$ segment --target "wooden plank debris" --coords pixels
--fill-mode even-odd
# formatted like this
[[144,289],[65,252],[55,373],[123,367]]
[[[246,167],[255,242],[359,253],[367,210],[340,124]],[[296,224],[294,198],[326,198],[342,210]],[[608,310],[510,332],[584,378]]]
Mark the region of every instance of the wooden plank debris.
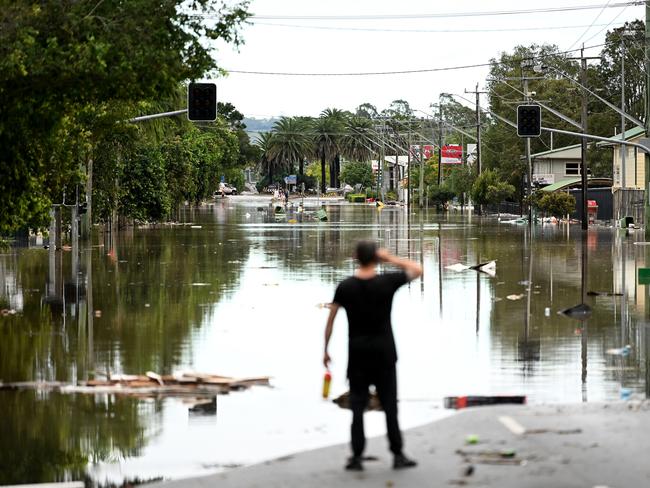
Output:
[[213,374],[193,372],[183,372],[172,375],[161,375],[150,371],[143,375],[110,374],[107,379],[94,379],[86,381],[81,381],[75,384],[55,381],[18,382],[6,383],[0,382],[0,390],[41,390],[54,391],[62,393],[105,394],[136,395],[155,396],[159,395],[174,396],[227,394],[231,391],[248,388],[254,385],[269,386],[270,376],[236,378]]

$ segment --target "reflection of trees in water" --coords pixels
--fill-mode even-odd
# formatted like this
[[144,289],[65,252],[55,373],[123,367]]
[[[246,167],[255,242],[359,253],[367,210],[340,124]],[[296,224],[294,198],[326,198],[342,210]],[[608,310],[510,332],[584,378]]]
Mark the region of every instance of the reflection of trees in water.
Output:
[[[48,283],[48,252],[41,250],[22,250],[17,254],[0,257],[2,269],[0,290],[16,289],[24,306],[18,315],[0,318],[0,379],[8,381],[51,380],[74,381],[110,372],[144,373],[147,369],[165,373],[191,360],[191,335],[203,322],[206,308],[200,305],[214,303],[234,287],[248,253],[248,245],[237,226],[218,226],[213,230],[184,227],[128,231],[106,242],[106,246],[81,250],[79,270],[71,271],[71,252],[58,251],[53,261],[56,279]],[[147,437],[155,434],[160,402],[148,403],[108,396],[73,396],[27,392],[0,392],[0,445],[4,454],[0,457],[0,484],[80,479],[89,460],[104,460],[134,455],[145,445]],[[92,252],[92,273],[87,269]],[[95,316],[94,310],[101,310],[101,316]]]
[[199,305],[215,303],[233,286],[239,276],[242,264],[247,258],[249,248],[237,226],[219,226],[213,231],[184,228],[138,231],[132,242],[118,244],[117,257],[112,261],[104,258],[94,270],[95,309],[102,309],[102,317],[96,321],[103,326],[95,328],[95,341],[105,344],[98,348],[98,364],[131,372],[155,371],[169,373],[173,367],[190,359],[192,345],[188,335],[202,324],[206,308]]
[[406,240],[407,235],[406,216],[404,209],[389,209],[377,211],[375,207],[362,205],[351,206],[330,205],[326,207],[328,214],[328,222],[307,222],[303,224],[292,224],[286,223],[262,228],[255,233],[261,249],[272,260],[277,260],[284,271],[321,280],[336,280],[351,272],[353,265],[352,260],[356,243],[361,240],[375,240],[381,246],[388,247],[393,252],[406,256],[408,252]]
[[104,401],[99,401],[93,396],[78,395],[72,396],[53,394],[43,395],[34,391],[0,392],[0,415],[3,420],[0,424],[0,484],[32,483],[83,479],[88,461],[136,455],[145,443],[144,430],[139,423],[142,408],[136,400],[131,399],[106,397]]

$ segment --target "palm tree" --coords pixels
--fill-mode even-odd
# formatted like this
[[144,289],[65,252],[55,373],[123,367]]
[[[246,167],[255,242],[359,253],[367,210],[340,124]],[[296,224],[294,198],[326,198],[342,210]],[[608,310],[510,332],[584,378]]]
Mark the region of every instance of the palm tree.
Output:
[[287,169],[290,174],[293,172],[295,162],[299,164],[300,175],[303,175],[303,165],[304,157],[311,152],[312,141],[309,136],[308,129],[305,119],[287,117],[283,117],[274,124],[270,146],[270,153],[273,158],[280,162],[283,168]]
[[370,161],[377,150],[376,145],[372,136],[372,121],[366,117],[352,116],[346,120],[345,127],[345,134],[341,137],[340,146],[342,154],[348,159],[363,162]]
[[335,143],[336,147],[330,166],[330,186],[335,187],[339,187],[340,159],[340,154],[339,143],[340,139],[343,134],[347,118],[352,114],[335,108],[327,108],[321,112],[321,117],[330,120],[331,127],[332,131],[331,134]]
[[320,180],[322,194],[326,192],[326,162],[332,160],[339,151],[338,146],[337,139],[340,133],[339,122],[331,117],[325,117],[321,116],[313,121],[312,129],[313,137],[313,146],[315,155],[320,158],[321,166],[321,176]]
[[261,154],[260,165],[260,170],[266,172],[269,183],[273,183],[273,174],[278,162],[272,152],[273,134],[269,132],[263,132],[258,135],[258,138],[253,142],[260,150]]

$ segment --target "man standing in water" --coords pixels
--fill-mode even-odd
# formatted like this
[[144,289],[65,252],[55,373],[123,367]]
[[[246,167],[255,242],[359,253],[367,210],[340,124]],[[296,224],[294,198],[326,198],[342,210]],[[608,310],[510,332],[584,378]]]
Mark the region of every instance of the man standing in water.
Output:
[[[344,468],[356,471],[363,470],[362,457],[365,446],[363,415],[368,402],[369,386],[374,385],[385,413],[390,449],[394,456],[393,468],[398,469],[416,466],[416,462],[406,457],[402,451],[403,444],[397,414],[396,349],[390,320],[393,296],[400,286],[422,275],[422,268],[418,263],[392,255],[384,249],[377,249],[375,242],[364,241],[357,243],[356,256],[359,265],[353,276],[344,280],[337,287],[325,330],[325,349],[323,362],[327,368],[331,359],[327,350],[333,328],[334,320],[340,307],[346,308],[349,326],[349,353],[347,374],[350,386],[350,404],[353,414],[351,430],[352,456]],[[397,272],[377,274],[376,267],[381,261],[402,269]]]

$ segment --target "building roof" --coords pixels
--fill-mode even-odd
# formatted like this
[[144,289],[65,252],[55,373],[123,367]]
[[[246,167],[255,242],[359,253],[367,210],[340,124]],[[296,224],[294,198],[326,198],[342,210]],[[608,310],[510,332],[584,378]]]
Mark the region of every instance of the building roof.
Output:
[[[645,129],[640,127],[635,127],[625,131],[625,140],[629,140],[629,139],[637,137],[644,134],[645,133]],[[611,137],[614,139],[621,139],[621,135],[620,133]]]
[[[549,192],[553,192],[568,189],[573,187],[580,186],[581,182],[581,178],[579,175],[578,177],[565,179],[559,181],[553,184],[541,188],[542,191]],[[613,182],[611,178],[589,177],[588,180],[588,187],[603,187],[612,186]]]
[[531,158],[536,159],[578,159],[581,157],[580,152],[581,144],[576,144],[574,145],[561,147],[542,152],[536,153],[531,155]]

